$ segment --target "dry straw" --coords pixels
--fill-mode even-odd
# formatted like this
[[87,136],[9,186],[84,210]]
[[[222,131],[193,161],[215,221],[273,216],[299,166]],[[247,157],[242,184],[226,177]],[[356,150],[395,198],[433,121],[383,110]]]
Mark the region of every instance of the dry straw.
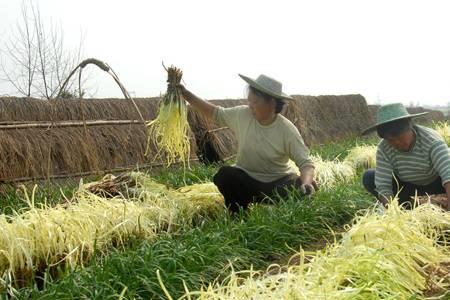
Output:
[[[31,98],[27,98],[7,97],[8,98],[0,98],[0,122],[5,123],[13,121],[57,121],[80,120],[140,120],[137,111],[130,101],[123,99],[63,99],[43,100]],[[136,98],[134,100],[143,116],[147,120],[153,119],[157,116],[159,98]]]
[[[126,125],[118,126],[111,125],[107,126],[90,127],[86,129],[81,127],[70,128],[30,129],[0,131],[0,153],[0,179],[9,179],[21,177],[40,177],[46,178],[56,174],[60,175],[96,171],[100,173],[104,170],[125,167],[134,167],[150,164],[150,160],[144,157],[146,142],[146,129],[141,125]],[[157,149],[153,148],[152,153],[156,153]],[[192,146],[195,150],[195,141]]]
[[[147,139],[147,132],[145,126],[137,123],[127,125],[110,125],[82,127],[66,127],[30,128],[14,130],[0,130],[0,180],[8,180],[20,178],[50,178],[55,175],[60,176],[88,172],[101,174],[103,170],[140,166],[163,162],[164,158],[154,162],[144,156]],[[137,117],[135,110],[129,101],[121,99],[62,99],[46,101],[34,99],[8,98],[0,98],[0,121],[4,124],[10,124],[15,122],[79,120],[84,116],[86,121],[98,119],[109,120],[116,120],[126,118],[132,120]],[[134,99],[146,119],[152,119],[156,117],[158,108],[158,99]],[[196,159],[196,142],[193,135],[190,139],[192,154],[191,159]],[[151,147],[149,156],[154,157],[159,149],[155,147]]]
[[364,97],[360,95],[341,95],[337,96],[331,95],[313,96],[293,95],[295,100],[289,103],[284,114],[298,128],[304,139],[307,145],[320,144],[352,137],[359,134],[368,124],[370,118],[370,114]]

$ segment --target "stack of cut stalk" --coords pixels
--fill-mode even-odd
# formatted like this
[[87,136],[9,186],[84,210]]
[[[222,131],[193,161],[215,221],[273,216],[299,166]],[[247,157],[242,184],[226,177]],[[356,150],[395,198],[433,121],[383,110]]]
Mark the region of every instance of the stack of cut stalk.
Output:
[[190,149],[189,136],[189,124],[187,118],[187,109],[185,101],[182,96],[179,86],[182,76],[182,70],[172,66],[165,70],[168,72],[168,84],[167,91],[160,102],[159,113],[156,119],[147,123],[148,131],[148,139],[146,156],[149,152],[151,145],[157,146],[158,151],[155,158],[164,157],[168,166],[178,161],[185,163],[189,160]]
[[[218,212],[223,206],[223,198],[213,184],[203,184],[195,185],[178,190],[172,190],[141,173],[130,173],[128,181],[134,181],[134,191],[126,194],[135,198],[127,199],[119,194],[110,198],[105,198],[86,191],[92,184],[82,186],[69,203],[52,207],[35,207],[33,197],[28,197],[29,209],[21,214],[17,212],[14,216],[0,215],[0,275],[3,282],[0,286],[16,284],[18,280],[25,282],[31,279],[33,271],[44,271],[47,267],[64,266],[69,268],[86,263],[96,251],[107,251],[109,246],[122,246],[130,237],[151,240],[156,238],[161,231],[169,232],[184,226],[188,226],[198,218]],[[115,178],[108,178],[109,181]]]
[[[340,182],[347,182],[354,178],[356,174],[355,170],[352,165],[347,163],[336,160],[331,161],[327,160],[323,160],[320,156],[312,155],[311,158],[313,160],[315,168],[315,180],[320,187],[320,189],[328,190],[336,186]],[[289,164],[295,169],[297,174],[300,175],[300,171],[293,161],[289,160]]]
[[316,253],[309,253],[302,251],[296,255],[295,263],[282,268],[277,265],[270,266],[267,273],[251,271],[232,273],[224,283],[212,283],[199,291],[189,293],[182,299],[188,299],[193,296],[197,299],[262,299],[395,299],[413,299],[437,296],[441,299],[449,289],[450,246],[447,240],[450,227],[450,214],[430,204],[423,205],[411,211],[402,210],[395,201],[383,214],[378,214],[375,210],[355,220],[353,226],[349,227],[341,240]]
[[[336,160],[324,160],[319,156],[315,155],[311,155],[311,159],[313,160],[315,167],[315,181],[319,184],[321,189],[329,189],[334,187],[341,182],[347,182],[355,177],[359,169],[364,168],[374,168],[376,165],[376,151],[377,147],[373,145],[363,145],[359,146],[356,146],[349,150],[347,156],[343,161]],[[290,160],[289,164],[296,169],[296,173],[300,174],[300,171],[292,160]]]
[[351,165],[356,169],[365,168],[363,169],[371,168],[375,168],[376,164],[376,156],[377,146],[373,145],[359,145],[361,146],[356,146],[349,151],[345,160],[345,161]]

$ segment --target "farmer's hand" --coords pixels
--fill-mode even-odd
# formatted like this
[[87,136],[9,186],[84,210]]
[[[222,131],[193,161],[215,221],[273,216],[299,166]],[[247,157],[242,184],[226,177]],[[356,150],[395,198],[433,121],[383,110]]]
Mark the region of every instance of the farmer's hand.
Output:
[[300,189],[301,192],[307,195],[313,195],[315,193],[316,189],[314,186],[315,185],[311,182],[312,183],[305,183],[301,184]]
[[301,170],[301,175],[299,179],[300,187],[300,191],[306,195],[310,195],[314,194],[317,188],[317,184],[314,180],[314,168],[312,167],[306,167]]
[[197,97],[188,90],[183,84],[179,83],[176,87],[181,93],[182,98],[186,101],[190,103],[191,103],[191,100],[193,100],[195,101]]
[[303,182],[300,177],[299,179],[300,186],[299,187],[299,188],[302,193],[306,195],[312,195],[318,190],[318,186],[315,180]]
[[177,88],[179,88],[183,98],[202,114],[208,118],[212,119],[216,108],[216,105],[215,105],[208,101],[206,101],[200,98],[187,89],[185,86],[180,83],[181,84],[177,84]]
[[177,88],[181,91],[183,98],[185,98],[186,99],[188,95],[188,91],[185,86],[180,83],[180,84],[177,85]]

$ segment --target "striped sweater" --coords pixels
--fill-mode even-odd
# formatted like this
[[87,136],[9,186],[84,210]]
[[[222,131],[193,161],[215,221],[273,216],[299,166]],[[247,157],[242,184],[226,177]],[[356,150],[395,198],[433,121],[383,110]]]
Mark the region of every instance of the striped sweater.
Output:
[[425,127],[416,125],[413,130],[416,132],[416,140],[412,149],[408,152],[402,152],[393,148],[384,138],[378,145],[376,158],[377,162],[375,177],[375,182],[377,193],[384,195],[392,195],[393,191],[392,176],[394,174],[403,182],[407,182],[418,185],[426,185],[434,181],[440,176],[443,184],[450,182],[450,152],[447,145],[439,134],[432,129]]

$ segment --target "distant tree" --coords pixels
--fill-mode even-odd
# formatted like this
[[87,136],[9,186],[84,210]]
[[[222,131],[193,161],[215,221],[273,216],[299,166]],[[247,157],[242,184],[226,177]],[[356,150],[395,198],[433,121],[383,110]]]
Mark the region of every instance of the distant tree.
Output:
[[[41,16],[39,8],[31,2],[22,2],[21,11],[21,19],[13,30],[9,39],[0,45],[0,52],[2,55],[0,62],[0,79],[6,82],[15,90],[17,94],[28,97],[37,97],[49,99],[55,98],[64,81],[71,71],[81,61],[82,45],[82,38],[77,49],[73,50],[67,49],[64,40],[64,33],[61,27],[53,24],[46,26]],[[66,87],[65,95],[75,95],[79,94],[75,87],[75,80]]]

